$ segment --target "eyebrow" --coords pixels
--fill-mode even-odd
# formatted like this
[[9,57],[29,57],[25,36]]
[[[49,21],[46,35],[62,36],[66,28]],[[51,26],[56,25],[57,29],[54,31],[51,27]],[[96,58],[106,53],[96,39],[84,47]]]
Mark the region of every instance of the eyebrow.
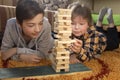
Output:
[[[33,24],[35,23],[29,22],[26,24]],[[44,20],[43,18],[39,23],[43,22]]]
[[44,20],[43,19],[39,22],[43,22]]

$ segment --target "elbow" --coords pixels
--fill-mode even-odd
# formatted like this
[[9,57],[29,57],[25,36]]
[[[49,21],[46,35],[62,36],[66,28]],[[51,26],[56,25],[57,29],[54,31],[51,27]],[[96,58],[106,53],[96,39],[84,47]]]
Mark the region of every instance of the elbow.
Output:
[[6,61],[8,59],[4,54],[4,52],[1,52],[1,60]]

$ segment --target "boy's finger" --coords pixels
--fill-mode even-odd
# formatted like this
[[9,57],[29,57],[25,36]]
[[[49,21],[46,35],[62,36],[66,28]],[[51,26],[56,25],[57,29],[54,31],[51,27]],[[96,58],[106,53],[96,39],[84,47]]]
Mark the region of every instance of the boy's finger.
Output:
[[76,39],[76,41],[78,44],[82,44],[82,40]]

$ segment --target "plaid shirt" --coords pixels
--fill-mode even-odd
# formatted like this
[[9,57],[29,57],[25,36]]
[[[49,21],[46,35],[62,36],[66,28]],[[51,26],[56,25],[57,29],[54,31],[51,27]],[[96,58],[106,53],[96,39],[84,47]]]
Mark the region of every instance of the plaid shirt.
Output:
[[96,54],[101,54],[105,49],[107,44],[106,43],[106,39],[105,35],[97,31],[96,30],[92,25],[87,31],[87,33],[82,36],[78,37],[76,37],[73,35],[72,34],[72,38],[76,38],[82,40],[83,42],[83,44],[81,50],[79,54],[76,55],[78,55],[77,57],[80,61],[84,62],[82,61],[90,60],[92,57],[93,59]]

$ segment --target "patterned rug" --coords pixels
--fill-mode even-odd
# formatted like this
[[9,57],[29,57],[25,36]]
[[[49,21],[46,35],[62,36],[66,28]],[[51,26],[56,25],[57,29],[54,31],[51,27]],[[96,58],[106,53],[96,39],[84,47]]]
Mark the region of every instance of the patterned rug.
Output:
[[[90,72],[83,72],[66,75],[62,75],[50,76],[39,77],[41,76],[29,77],[24,78],[20,79],[22,78],[18,79],[19,78],[15,79],[3,79],[6,80],[57,80],[55,79],[60,80],[119,80],[120,78],[120,74],[119,76],[120,70],[120,48],[118,49],[117,49],[113,51],[107,51],[103,53],[99,59],[98,58],[94,59],[91,60],[91,61],[83,63],[83,64],[92,69],[92,72],[88,73]],[[3,66],[2,63],[4,62],[0,61],[1,65],[0,63],[0,68],[7,67],[11,68],[18,67],[33,66],[48,65],[50,65],[50,62],[45,60],[42,60],[42,63],[35,64],[23,63],[24,62],[8,61],[6,64],[5,62]]]

